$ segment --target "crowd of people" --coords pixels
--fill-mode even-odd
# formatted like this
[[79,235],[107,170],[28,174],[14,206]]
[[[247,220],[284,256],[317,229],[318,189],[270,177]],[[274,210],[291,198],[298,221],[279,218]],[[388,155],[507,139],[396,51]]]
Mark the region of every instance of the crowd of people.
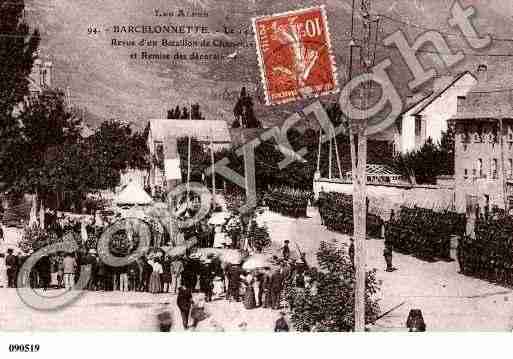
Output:
[[[309,283],[307,271],[308,267],[304,255],[298,263],[290,258],[290,250],[287,240],[283,247],[281,257],[274,256],[272,260],[274,265],[245,271],[241,263],[224,263],[212,253],[203,258],[188,254],[172,258],[166,255],[158,256],[156,252],[136,260],[128,265],[120,267],[111,267],[101,261],[95,250],[83,251],[72,253],[60,253],[42,257],[36,264],[31,274],[31,287],[46,290],[50,288],[73,290],[81,273],[90,272],[90,278],[83,290],[96,291],[133,291],[155,293],[170,293],[177,294],[177,304],[182,314],[184,328],[195,327],[203,318],[201,301],[207,303],[217,299],[225,299],[232,302],[241,302],[246,310],[260,307],[278,310],[284,305],[286,287],[292,285],[302,288]],[[5,265],[5,273],[8,278],[7,287],[16,287],[17,274],[23,263],[24,257],[17,256],[11,250],[3,261]],[[193,293],[201,293],[200,300],[193,301]]]
[[[116,217],[94,216],[67,216],[54,212],[48,212],[45,218],[46,233],[56,237],[62,237],[69,232],[74,233],[80,249],[72,253],[60,252],[43,256],[32,269],[30,276],[30,286],[45,291],[52,289],[99,291],[146,292],[155,294],[166,293],[177,294],[177,304],[181,313],[184,328],[194,328],[205,317],[204,304],[216,300],[224,299],[233,302],[240,302],[248,310],[261,307],[278,310],[286,304],[286,287],[293,283],[304,287],[307,264],[303,256],[299,264],[291,259],[288,241],[284,244],[281,257],[274,256],[268,266],[245,271],[242,261],[231,263],[223,262],[217,254],[211,253],[204,258],[194,255],[194,250],[180,256],[170,257],[161,249],[162,239],[153,243],[151,251],[144,256],[124,266],[111,266],[104,263],[95,250],[97,241],[105,227],[120,219]],[[6,255],[0,254],[0,286],[16,288],[18,274],[28,256],[9,250]],[[198,247],[214,247],[215,231],[206,223],[202,222],[188,229],[183,237],[197,237]],[[289,330],[283,314],[276,326],[277,331]],[[89,278],[84,288],[76,287],[80,276],[88,272]],[[244,226],[240,223],[242,233],[245,227],[250,228],[251,220]],[[157,232],[157,236],[163,237],[164,233]],[[5,285],[1,280],[5,276]]]

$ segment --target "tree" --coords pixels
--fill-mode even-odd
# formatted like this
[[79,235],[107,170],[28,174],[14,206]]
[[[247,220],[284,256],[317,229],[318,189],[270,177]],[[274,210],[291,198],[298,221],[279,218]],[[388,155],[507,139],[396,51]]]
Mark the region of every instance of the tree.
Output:
[[129,168],[147,169],[149,165],[148,160],[148,151],[143,133],[133,133],[131,126],[112,119],[103,122],[97,130],[95,134],[88,139],[90,148],[89,150],[97,168],[95,172],[96,176],[95,185],[97,189],[102,189],[113,188],[119,184],[120,176],[121,172]]
[[2,16],[0,23],[0,68],[0,139],[0,167],[12,169],[8,171],[1,171],[0,181],[7,185],[12,184],[16,178],[16,169],[11,167],[13,158],[23,143],[20,125],[14,110],[29,96],[29,76],[32,70],[33,62],[40,40],[38,30],[31,32],[23,17],[25,5],[23,0],[16,1],[0,0],[0,12]]
[[174,110],[173,116],[172,119],[179,119],[180,117],[181,112],[180,109],[179,105],[177,105]]
[[454,132],[450,129],[446,132],[442,133],[441,141],[435,144],[432,139],[428,138],[424,144],[420,149],[405,154],[401,154],[394,158],[391,165],[405,175],[409,177],[412,183],[427,184],[436,184],[437,177],[441,175],[450,175],[454,174]]
[[188,108],[184,106],[182,110],[182,113],[180,118],[183,119],[189,119],[190,116]]
[[454,175],[455,155],[455,133],[453,127],[449,126],[447,132],[443,132],[441,138],[439,147],[440,153],[440,173],[446,175]]
[[54,191],[63,180],[55,175],[56,166],[48,166],[49,161],[56,164],[53,160],[55,154],[64,151],[65,147],[79,142],[80,134],[79,123],[67,109],[64,103],[64,96],[62,92],[54,90],[45,90],[38,98],[33,100],[19,117],[19,121],[22,125],[22,139],[16,147],[16,155],[8,161],[13,173],[11,187],[16,189],[20,192],[34,193],[41,202],[42,207],[48,194]]
[[202,114],[200,110],[200,106],[198,103],[191,105],[191,119],[196,120],[203,120],[205,119]]
[[[289,303],[293,304],[291,308],[291,317],[295,327],[299,331],[351,331],[355,330],[354,312],[355,308],[354,296],[355,292],[355,269],[349,257],[347,245],[338,243],[335,241],[331,243],[321,242],[317,255],[319,267],[311,269],[307,272],[314,281],[313,285],[308,287],[303,291],[296,291],[292,286],[287,289],[287,296]],[[375,297],[379,290],[376,278],[376,270],[365,272],[365,323],[371,323],[377,319],[380,311],[378,301]]]

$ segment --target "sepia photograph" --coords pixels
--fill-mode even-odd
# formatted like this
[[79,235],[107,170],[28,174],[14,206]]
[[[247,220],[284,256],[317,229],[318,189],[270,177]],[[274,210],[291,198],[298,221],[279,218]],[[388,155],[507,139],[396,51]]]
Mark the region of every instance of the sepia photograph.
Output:
[[[197,333],[309,333],[312,337],[334,332],[377,333],[512,332],[513,324],[513,3],[506,0],[167,0],[0,0],[0,333],[173,333],[192,337]],[[1,349],[10,352],[40,352],[42,342],[9,342]]]

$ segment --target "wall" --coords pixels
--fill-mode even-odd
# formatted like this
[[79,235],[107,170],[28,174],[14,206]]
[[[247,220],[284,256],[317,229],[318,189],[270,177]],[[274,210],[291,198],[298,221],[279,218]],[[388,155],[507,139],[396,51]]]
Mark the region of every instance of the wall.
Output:
[[404,114],[402,119],[401,132],[401,153],[405,154],[405,153],[413,151],[415,148],[415,117],[411,114],[412,110]]

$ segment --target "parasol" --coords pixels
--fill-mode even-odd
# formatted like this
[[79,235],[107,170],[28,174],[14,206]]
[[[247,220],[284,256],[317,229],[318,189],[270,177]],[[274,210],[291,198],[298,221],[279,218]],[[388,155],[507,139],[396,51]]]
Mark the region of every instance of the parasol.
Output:
[[271,258],[269,255],[263,254],[253,254],[245,260],[242,266],[242,269],[247,270],[252,270],[261,268],[270,267],[274,266],[275,265],[271,262]]
[[196,238],[192,238],[185,243],[174,247],[170,247],[168,246],[165,250],[163,246],[162,249],[165,253],[165,254],[170,256],[172,257],[176,257],[181,256],[186,254],[187,249],[197,244],[197,240]]
[[225,223],[230,216],[230,213],[228,212],[214,212],[208,222],[209,224],[216,225],[221,225]]
[[223,263],[227,264],[239,264],[242,262],[243,256],[238,250],[234,249],[210,248],[199,248],[190,256],[200,259],[206,259],[209,254],[219,258]]

